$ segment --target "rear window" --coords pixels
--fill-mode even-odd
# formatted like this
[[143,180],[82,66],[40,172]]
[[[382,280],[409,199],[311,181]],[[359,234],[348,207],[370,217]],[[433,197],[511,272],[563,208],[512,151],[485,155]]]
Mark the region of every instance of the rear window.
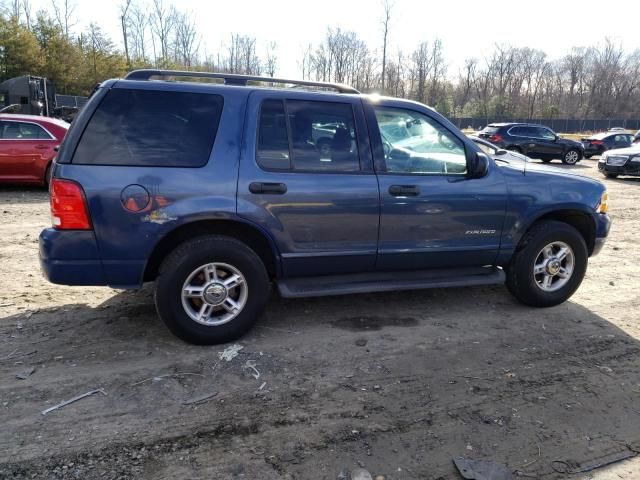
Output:
[[178,167],[201,167],[207,163],[213,146],[223,106],[223,98],[217,95],[177,92],[138,90],[112,89],[106,95],[91,118],[78,144],[72,163],[83,164]]

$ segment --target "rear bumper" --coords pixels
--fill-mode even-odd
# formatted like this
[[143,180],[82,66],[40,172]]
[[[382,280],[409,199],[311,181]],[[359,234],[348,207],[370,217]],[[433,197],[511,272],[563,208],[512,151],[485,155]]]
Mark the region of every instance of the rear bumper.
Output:
[[39,256],[42,273],[48,281],[56,284],[82,286],[111,286],[115,288],[134,289],[141,287],[145,262],[137,260],[104,260],[100,255],[94,231],[68,230],[58,230],[49,228],[42,231],[39,237]]
[[88,285],[101,286],[107,284],[93,231],[87,231],[73,230],[61,231],[50,228],[42,231],[39,237],[39,259],[42,272],[46,279],[52,283],[66,285]]

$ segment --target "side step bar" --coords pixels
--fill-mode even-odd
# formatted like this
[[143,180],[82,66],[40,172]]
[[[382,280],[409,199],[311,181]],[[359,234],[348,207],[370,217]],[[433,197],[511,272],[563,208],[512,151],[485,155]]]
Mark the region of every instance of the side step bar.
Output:
[[280,279],[277,283],[281,297],[290,298],[314,297],[390,291],[485,285],[504,283],[506,277],[502,269],[495,267],[485,267],[468,269],[446,269],[415,271],[381,272],[373,272],[354,274]]

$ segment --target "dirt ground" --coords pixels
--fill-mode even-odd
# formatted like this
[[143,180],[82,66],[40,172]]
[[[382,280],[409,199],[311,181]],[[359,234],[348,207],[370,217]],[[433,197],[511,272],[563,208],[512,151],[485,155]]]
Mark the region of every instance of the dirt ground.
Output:
[[[334,479],[359,466],[386,479],[458,479],[452,459],[459,456],[497,461],[524,478],[640,479],[640,463],[630,459],[609,469],[593,468],[640,453],[640,265],[638,258],[640,179],[605,180],[611,196],[612,233],[602,253],[591,260],[584,284],[568,303],[549,309],[531,309],[516,303],[503,286],[377,294],[304,300],[273,299],[259,324],[238,343],[244,348],[229,362],[218,357],[227,346],[194,347],[175,339],[155,316],[150,288],[137,292],[58,286],[47,283],[40,275],[37,258],[37,235],[49,222],[47,193],[42,190],[3,187],[0,196],[0,478],[140,479]],[[104,390],[44,416],[42,410],[99,387]],[[572,170],[599,178],[595,161],[583,161]]]

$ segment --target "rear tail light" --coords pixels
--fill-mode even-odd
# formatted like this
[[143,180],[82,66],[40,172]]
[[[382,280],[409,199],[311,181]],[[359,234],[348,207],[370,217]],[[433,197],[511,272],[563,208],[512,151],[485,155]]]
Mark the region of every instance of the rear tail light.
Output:
[[592,145],[604,145],[604,142],[600,140],[592,140],[590,141]]
[[489,137],[489,141],[492,142],[501,142],[503,139],[502,135],[494,134]]
[[90,223],[86,201],[84,193],[80,185],[73,181],[53,178],[50,184],[50,199],[52,222],[54,228],[62,230],[89,230],[92,228]]

